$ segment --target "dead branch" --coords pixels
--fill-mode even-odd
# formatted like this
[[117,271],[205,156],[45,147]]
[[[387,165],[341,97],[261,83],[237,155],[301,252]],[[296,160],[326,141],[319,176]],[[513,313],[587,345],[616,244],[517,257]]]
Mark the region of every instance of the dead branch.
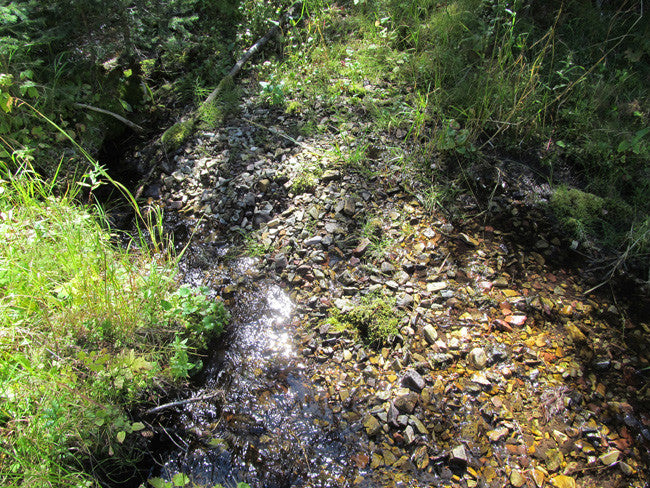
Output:
[[209,395],[198,397],[172,402],[155,407],[148,410],[143,413],[146,415],[157,413],[167,409],[185,405],[188,404],[202,401],[206,401],[214,398],[224,393],[220,390]]
[[74,103],[74,107],[82,108],[108,115],[118,120],[137,132],[144,132],[144,129],[140,126],[117,114],[108,110],[82,103]]
[[[269,31],[244,53],[229,72],[224,79],[234,79],[248,60],[260,51],[265,44],[278,33],[281,27],[286,21],[288,16],[301,1],[295,3],[284,12],[278,22],[273,25]],[[220,95],[223,90],[224,85],[223,80],[219,84],[216,89],[211,92],[202,105],[207,106],[213,102]]]

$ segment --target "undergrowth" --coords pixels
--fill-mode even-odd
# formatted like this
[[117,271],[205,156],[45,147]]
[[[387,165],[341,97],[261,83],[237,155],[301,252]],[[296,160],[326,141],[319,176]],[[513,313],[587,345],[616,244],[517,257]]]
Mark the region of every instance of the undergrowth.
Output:
[[127,250],[114,246],[105,218],[97,207],[80,207],[75,200],[79,187],[71,183],[66,190],[55,196],[54,185],[42,181],[28,165],[13,173],[0,167],[0,485],[5,486],[97,486],[97,479],[91,475],[90,465],[102,476],[102,465],[122,465],[135,462],[141,455],[143,423],[132,420],[127,413],[146,398],[146,392],[180,383],[198,365],[193,354],[220,333],[229,316],[222,303],[207,298],[207,291],[184,287],[176,290],[173,260],[147,247]]
[[[367,0],[351,4],[319,3],[298,28],[287,34],[288,44],[284,59],[262,71],[264,87],[283,87],[275,95],[287,108],[310,106],[318,110],[299,110],[306,127],[346,133],[345,119],[351,107],[359,111],[378,138],[385,130],[417,148],[418,156],[410,159],[427,161],[427,165],[405,165],[405,170],[421,173],[437,187],[450,175],[447,168],[457,168],[457,178],[471,182],[470,163],[498,153],[534,158],[547,169],[551,185],[556,167],[570,168],[579,191],[591,195],[605,203],[574,208],[580,215],[566,215],[572,208],[562,205],[568,191],[559,185],[551,207],[570,234],[590,247],[625,256],[626,261],[647,261],[649,235],[642,236],[650,210],[650,128],[650,86],[647,82],[650,71],[650,24],[641,2],[548,2],[542,6],[516,0],[457,0],[446,2],[407,0]],[[329,115],[328,127],[319,123],[325,113]]]

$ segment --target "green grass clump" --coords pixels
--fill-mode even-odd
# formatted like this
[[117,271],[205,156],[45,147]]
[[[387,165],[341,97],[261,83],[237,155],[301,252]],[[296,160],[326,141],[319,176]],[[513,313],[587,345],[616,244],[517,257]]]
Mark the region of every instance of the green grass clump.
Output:
[[360,339],[369,344],[378,346],[390,343],[399,332],[399,324],[401,317],[395,305],[395,299],[391,297],[372,295],[363,298],[360,303],[349,310],[344,311],[334,308],[330,310],[330,315],[326,321],[330,326],[339,331],[348,330]]
[[137,444],[143,442],[139,433],[145,426],[126,414],[145,398],[145,392],[181,381],[195,365],[191,361],[193,351],[200,348],[221,331],[229,316],[221,303],[207,299],[206,290],[185,288],[175,291],[173,261],[143,249],[134,253],[114,246],[97,208],[76,205],[73,190],[55,198],[51,187],[27,170],[16,176],[2,170],[0,182],[0,486],[98,486],[98,482],[89,472],[90,465],[99,471],[107,464],[121,466],[138,458]]
[[551,197],[550,202],[551,209],[559,219],[562,226],[574,236],[584,242],[593,242],[597,240],[613,248],[618,247],[629,229],[626,225],[631,219],[632,209],[619,200],[615,199],[608,199],[574,188],[558,187]]
[[396,244],[395,240],[387,234],[385,230],[386,224],[381,216],[372,214],[367,217],[360,230],[360,236],[369,240],[368,253],[371,258],[377,260],[385,258],[387,254]]

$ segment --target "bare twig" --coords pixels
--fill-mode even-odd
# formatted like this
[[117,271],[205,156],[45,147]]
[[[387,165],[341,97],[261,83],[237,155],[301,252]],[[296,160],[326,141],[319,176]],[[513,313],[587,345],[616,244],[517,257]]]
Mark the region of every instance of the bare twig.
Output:
[[74,103],[74,107],[82,108],[108,115],[118,120],[123,123],[137,132],[144,132],[144,129],[140,126],[117,114],[108,110],[82,103]]
[[181,406],[192,403],[209,400],[218,396],[224,393],[220,390],[209,395],[198,397],[172,402],[155,407],[148,410],[143,413],[146,415],[157,413],[167,409],[176,407]]
[[289,141],[301,147],[312,154],[318,157],[323,157],[326,155],[322,152],[318,151],[311,146],[301,142],[290,136],[281,130],[274,127],[267,127],[263,125],[253,121],[249,119],[244,118],[243,120],[257,127],[264,129]]

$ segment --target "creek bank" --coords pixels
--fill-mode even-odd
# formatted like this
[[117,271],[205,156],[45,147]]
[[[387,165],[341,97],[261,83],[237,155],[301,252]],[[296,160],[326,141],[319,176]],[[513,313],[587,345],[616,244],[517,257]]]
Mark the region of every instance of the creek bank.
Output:
[[[285,289],[295,306],[287,329],[301,367],[299,382],[273,354],[267,368],[248,372],[257,381],[273,370],[283,378],[282,386],[260,388],[243,402],[257,427],[233,434],[237,472],[254,486],[266,486],[270,478],[279,486],[508,486],[646,486],[650,438],[647,339],[650,327],[643,315],[627,316],[624,305],[597,294],[583,295],[588,288],[576,269],[566,265],[572,260],[568,244],[548,231],[542,211],[504,191],[493,199],[493,221],[471,216],[476,211],[470,199],[461,198],[458,205],[469,215],[461,222],[451,222],[414,196],[410,177],[392,156],[403,149],[400,137],[379,136],[360,164],[349,156],[361,142],[327,132],[309,139],[279,136],[291,133],[297,121],[246,99],[240,114],[218,130],[201,132],[177,154],[158,185],[162,205],[188,220],[177,226],[179,238],[201,216],[194,267],[208,276],[220,257],[200,251],[241,234],[259,264],[247,270],[231,268],[228,275],[208,283],[234,303],[247,304],[247,274]],[[297,398],[298,410],[275,410],[300,423],[306,415],[312,427],[328,426],[321,442],[339,446],[321,474],[281,478],[288,473],[260,471],[265,452],[275,449],[276,459],[303,450],[307,465],[325,458],[309,448],[314,438],[298,428],[292,440],[271,435],[279,427],[261,413],[267,410],[264,390],[278,403]],[[354,330],[332,327],[326,322],[335,310],[351,310],[366,296],[380,296],[395,302],[398,332],[384,344],[371,346],[360,342]],[[211,423],[230,422],[227,412],[233,402],[214,407]],[[351,115],[350,134],[363,134],[363,122]],[[216,469],[224,459],[199,457],[203,463]],[[217,361],[212,372],[227,377],[226,364]],[[239,388],[228,401],[237,402]],[[252,331],[239,324],[244,336]],[[188,464],[180,467],[201,474]],[[336,442],[327,436],[342,434]]]

